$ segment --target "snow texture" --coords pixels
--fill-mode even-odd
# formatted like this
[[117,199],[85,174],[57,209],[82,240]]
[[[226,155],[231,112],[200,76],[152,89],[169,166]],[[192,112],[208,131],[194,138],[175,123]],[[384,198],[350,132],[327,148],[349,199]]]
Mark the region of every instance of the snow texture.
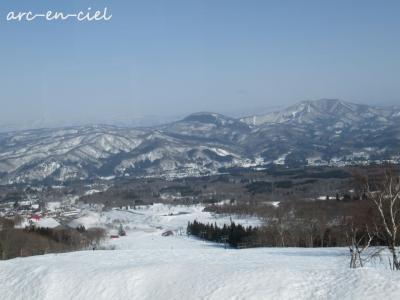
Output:
[[2,299],[41,299],[45,300],[70,299],[230,299],[400,299],[400,274],[389,271],[380,265],[369,265],[366,269],[348,270],[347,250],[343,248],[308,249],[263,248],[242,250],[226,249],[220,245],[202,241],[182,235],[163,237],[162,233],[169,229],[175,229],[175,232],[187,222],[188,218],[198,217],[204,221],[210,219],[211,215],[201,216],[201,212],[195,208],[157,206],[134,211],[122,211],[114,210],[99,216],[91,215],[97,222],[107,224],[119,220],[128,228],[127,236],[106,242],[115,246],[117,250],[87,251],[22,258],[0,262],[0,294]]

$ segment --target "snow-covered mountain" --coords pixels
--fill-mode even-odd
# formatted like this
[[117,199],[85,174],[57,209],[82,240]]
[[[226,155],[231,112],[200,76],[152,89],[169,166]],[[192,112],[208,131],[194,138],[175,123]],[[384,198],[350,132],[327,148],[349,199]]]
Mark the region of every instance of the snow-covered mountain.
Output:
[[247,124],[255,126],[266,124],[282,124],[286,123],[299,124],[311,124],[317,122],[331,122],[338,123],[337,126],[348,125],[353,125],[356,123],[366,121],[384,123],[390,123],[397,115],[398,117],[399,110],[393,107],[373,107],[371,106],[346,102],[336,99],[321,99],[316,101],[304,101],[280,111],[272,112],[264,115],[245,117],[247,118],[240,119]]
[[380,108],[334,100],[323,99],[315,101],[305,101],[286,109],[261,116],[252,116],[240,119],[231,118],[218,114],[205,112],[193,114],[179,121],[160,126],[144,128],[117,127],[104,125],[75,127],[56,129],[43,129],[0,133],[0,184],[49,180],[60,181],[98,177],[137,175],[144,176],[188,176],[215,173],[222,168],[259,166],[274,163],[294,166],[303,165],[339,165],[388,160],[400,162],[400,109],[392,107]]
[[[50,180],[62,181],[74,179],[85,179],[98,176],[155,175],[183,176],[208,174],[215,172],[220,168],[249,163],[243,155],[235,152],[233,145],[225,145],[222,139],[218,142],[216,137],[223,134],[217,131],[214,136],[205,137],[202,133],[215,131],[212,124],[204,124],[203,128],[196,122],[191,122],[186,119],[181,122],[170,124],[170,128],[163,126],[158,128],[136,129],[107,126],[95,126],[54,129],[47,129],[5,133],[0,135],[0,171],[1,183],[18,183],[35,181]],[[192,128],[193,133],[179,131],[185,126]]]

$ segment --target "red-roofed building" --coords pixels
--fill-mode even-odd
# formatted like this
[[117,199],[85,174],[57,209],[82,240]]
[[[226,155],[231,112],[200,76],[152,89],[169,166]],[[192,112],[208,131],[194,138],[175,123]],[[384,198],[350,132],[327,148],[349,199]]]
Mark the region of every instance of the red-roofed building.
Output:
[[33,221],[37,221],[35,222],[40,221],[41,217],[37,215],[32,215],[30,219]]

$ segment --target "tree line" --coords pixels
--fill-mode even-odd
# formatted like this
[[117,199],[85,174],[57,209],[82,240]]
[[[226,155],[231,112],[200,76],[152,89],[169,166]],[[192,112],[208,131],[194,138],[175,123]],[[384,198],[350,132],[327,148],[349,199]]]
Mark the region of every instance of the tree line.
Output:
[[[306,201],[295,200],[281,203],[276,207],[255,204],[243,205],[210,206],[207,210],[215,213],[236,214],[251,214],[264,218],[265,224],[259,228],[252,228],[251,233],[245,236],[245,245],[260,245],[274,247],[348,247],[350,254],[350,267],[354,268],[363,266],[366,260],[379,256],[385,252],[390,254],[389,262],[392,269],[400,271],[400,242],[399,238],[400,224],[400,174],[398,166],[388,166],[372,167],[353,173],[353,194],[341,197],[336,196],[336,200]],[[213,235],[206,232],[221,231],[209,225],[204,225],[199,227],[208,234],[207,239]],[[191,233],[193,225],[187,227]],[[211,239],[218,242],[218,237]],[[226,232],[231,227],[227,226]]]
[[0,217],[0,259],[4,260],[22,256],[40,255],[50,253],[55,253],[73,251],[84,249],[94,249],[106,235],[104,229],[99,228],[87,229],[82,226],[75,229],[71,228],[38,228],[33,226],[29,226],[23,229],[14,228],[14,221]]
[[229,244],[231,246],[236,248],[246,244],[248,248],[255,237],[258,234],[259,228],[255,227],[245,227],[239,224],[236,224],[233,222],[229,225],[224,224],[221,228],[216,224],[204,224],[195,220],[192,222],[188,222],[187,229],[187,234],[195,236],[205,240],[216,242]]

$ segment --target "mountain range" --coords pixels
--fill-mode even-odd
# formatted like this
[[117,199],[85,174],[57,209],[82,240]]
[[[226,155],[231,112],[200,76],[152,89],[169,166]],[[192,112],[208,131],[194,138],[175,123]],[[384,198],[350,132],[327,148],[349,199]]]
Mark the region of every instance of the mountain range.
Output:
[[192,114],[181,120],[158,126],[138,128],[97,125],[48,129],[40,129],[0,133],[0,184],[24,183],[48,180],[61,181],[102,177],[107,178],[122,176],[164,176],[169,177],[198,176],[217,173],[231,167],[260,168],[273,164],[278,164],[293,167],[312,165],[328,165],[341,166],[351,164],[364,164],[387,161],[400,162],[400,107],[377,107],[351,103],[334,99],[322,99],[314,101],[304,101],[290,107],[270,113],[240,118],[232,118],[220,114],[205,112]]

